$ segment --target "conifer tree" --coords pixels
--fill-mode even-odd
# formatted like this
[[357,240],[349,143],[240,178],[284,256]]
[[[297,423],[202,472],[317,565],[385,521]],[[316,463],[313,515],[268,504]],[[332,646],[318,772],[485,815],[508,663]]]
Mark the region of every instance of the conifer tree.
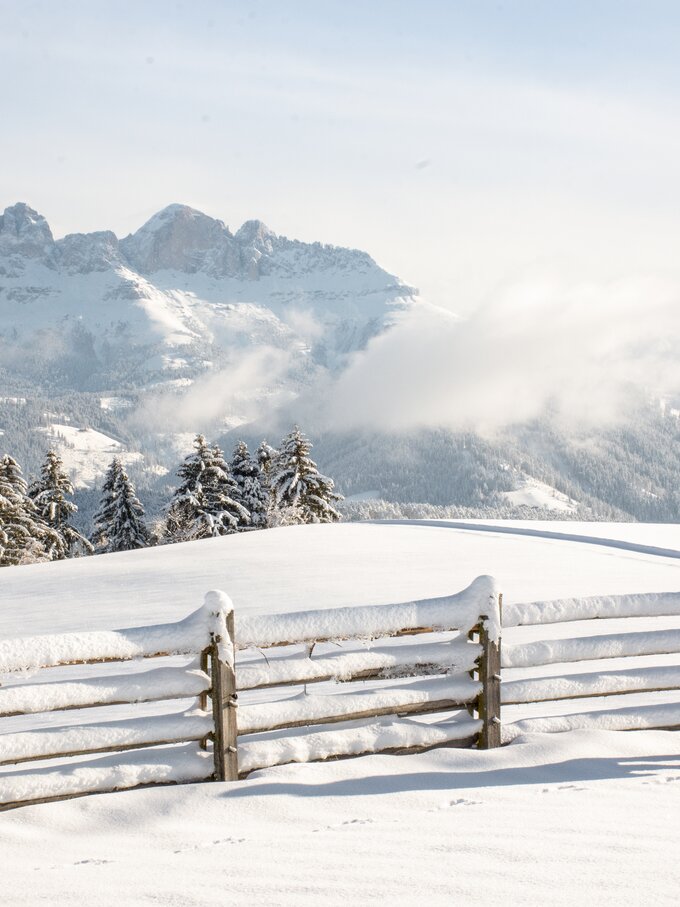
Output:
[[244,528],[266,528],[269,502],[269,493],[264,484],[262,472],[257,462],[253,461],[245,443],[241,440],[235,448],[230,466],[231,474],[237,486],[236,499],[250,514],[250,525]]
[[62,537],[63,541],[62,551],[55,555],[56,558],[74,557],[93,553],[93,545],[71,525],[70,519],[78,509],[74,502],[68,500],[74,493],[72,482],[64,470],[63,462],[55,451],[49,449],[42,467],[40,478],[31,484],[28,490],[28,494],[42,520]]
[[256,453],[256,459],[262,475],[262,480],[265,487],[269,488],[269,483],[271,470],[278,453],[278,451],[270,445],[266,440],[262,440]]
[[288,510],[292,507],[299,515],[299,522],[308,523],[334,522],[342,519],[340,514],[332,505],[343,498],[333,491],[334,485],[333,480],[320,474],[315,463],[309,456],[312,445],[296,426],[283,441],[280,450],[273,465],[270,480],[273,500],[277,510]]
[[95,516],[95,533],[92,540],[100,553],[131,550],[147,547],[151,541],[150,533],[144,522],[144,509],[136,496],[134,487],[119,459],[115,457],[107,472],[103,486],[100,507]]
[[0,567],[49,560],[63,556],[64,545],[62,537],[42,520],[27,492],[27,484],[23,478],[20,466],[11,456],[5,455],[0,460]]
[[198,434],[194,442],[195,451],[187,457],[178,470],[178,476],[182,481],[174,494],[167,511],[164,539],[168,541],[186,541],[228,534],[249,525],[249,511],[238,500],[238,487],[230,474],[222,452],[217,446],[210,447],[204,436]]
[[100,504],[93,518],[95,528],[91,538],[91,542],[99,554],[108,550],[108,540],[115,510],[114,498],[115,494],[114,490],[116,486],[119,473],[122,469],[122,464],[118,458],[114,457],[105,475],[101,493]]

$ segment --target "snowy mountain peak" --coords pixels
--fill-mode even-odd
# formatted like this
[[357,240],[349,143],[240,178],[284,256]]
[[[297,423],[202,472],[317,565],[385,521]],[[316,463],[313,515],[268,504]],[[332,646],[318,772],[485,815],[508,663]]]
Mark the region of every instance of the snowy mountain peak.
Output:
[[156,214],[137,231],[123,240],[120,245],[126,256],[137,271],[144,274],[151,274],[160,270],[177,270],[192,273],[201,270],[214,270],[220,262],[224,265],[229,258],[233,236],[223,222],[184,205],[172,204]]
[[274,238],[276,238],[276,234],[271,230],[260,220],[255,219],[246,221],[235,234],[235,239],[242,244],[262,245]]
[[0,218],[0,254],[15,254],[30,258],[43,258],[50,253],[54,240],[49,226],[45,218],[25,203],[20,202],[5,209],[4,214]]

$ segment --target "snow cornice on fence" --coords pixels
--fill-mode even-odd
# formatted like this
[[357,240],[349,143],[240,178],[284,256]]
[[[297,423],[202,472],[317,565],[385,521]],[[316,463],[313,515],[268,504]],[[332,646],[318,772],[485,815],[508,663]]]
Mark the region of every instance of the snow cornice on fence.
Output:
[[494,579],[489,576],[479,576],[462,592],[437,598],[396,604],[346,607],[257,616],[237,617],[236,649],[277,647],[297,643],[308,643],[354,639],[374,639],[394,636],[408,630],[425,629],[432,631],[458,630],[462,633],[467,633],[479,624],[483,616],[490,640],[500,640],[501,630],[498,596]]
[[[0,674],[66,665],[106,662],[176,655],[196,654],[210,644],[212,637],[220,641],[229,639],[226,627],[226,618],[232,606],[227,596],[220,592],[209,592],[204,606],[179,622],[109,631],[104,630],[0,640]],[[229,647],[224,647],[224,653],[228,654]]]
[[680,592],[664,592],[565,598],[556,600],[509,604],[504,607],[503,626],[507,628],[568,622],[582,620],[663,616],[680,616]]

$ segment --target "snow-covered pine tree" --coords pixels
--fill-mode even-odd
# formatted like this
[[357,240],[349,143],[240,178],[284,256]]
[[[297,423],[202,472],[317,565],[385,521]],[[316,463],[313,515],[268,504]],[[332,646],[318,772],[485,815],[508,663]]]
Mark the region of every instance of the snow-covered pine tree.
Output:
[[64,547],[63,538],[41,518],[27,492],[27,484],[23,478],[20,466],[11,456],[5,455],[0,460],[0,566],[6,566],[46,561],[63,556]]
[[333,506],[334,502],[342,500],[342,496],[333,491],[334,485],[333,480],[320,474],[315,463],[309,456],[312,445],[296,426],[284,440],[272,468],[270,480],[273,499],[277,510],[281,511],[293,508],[299,513],[299,522],[308,523],[334,522],[341,520],[341,515]]
[[211,450],[211,456],[204,480],[204,484],[211,515],[214,521],[213,530],[213,535],[223,535],[242,530],[250,527],[250,513],[246,506],[239,501],[239,486],[231,474],[230,469],[219,446],[214,445]]
[[249,525],[249,512],[237,499],[239,489],[230,474],[222,452],[217,446],[211,447],[200,433],[194,441],[195,452],[188,456],[178,470],[178,477],[182,480],[168,507],[165,528],[163,535],[165,541],[186,541],[229,534]]
[[122,471],[122,464],[118,458],[114,457],[109,466],[104,478],[99,507],[93,516],[94,530],[90,542],[99,554],[108,551],[108,540],[113,519],[115,506],[114,501],[115,494],[114,490],[116,486],[119,473]]
[[136,495],[134,487],[119,459],[115,457],[107,472],[103,486],[100,507],[95,516],[95,533],[93,540],[99,553],[133,550],[149,546],[151,540],[150,533],[143,519],[145,511]]
[[147,547],[151,544],[151,535],[144,519],[144,509],[136,494],[134,486],[122,465],[114,489],[114,499],[115,503],[114,516],[109,537],[109,551],[121,551],[132,550]]
[[71,525],[70,519],[78,509],[76,504],[68,499],[75,493],[72,483],[64,469],[63,462],[54,450],[48,450],[41,471],[41,477],[33,482],[27,492],[35,507],[37,512],[46,524],[56,531],[63,539],[63,552],[54,556],[58,558],[74,557],[90,554],[94,551],[92,544]]
[[230,466],[230,470],[237,487],[236,499],[250,513],[250,524],[247,528],[257,529],[266,527],[269,502],[269,491],[264,485],[262,472],[257,462],[253,461],[246,445],[243,441],[239,441],[234,451]]
[[269,487],[271,470],[274,462],[279,452],[265,441],[267,440],[262,440],[256,452],[256,459],[261,472],[263,483],[267,489]]

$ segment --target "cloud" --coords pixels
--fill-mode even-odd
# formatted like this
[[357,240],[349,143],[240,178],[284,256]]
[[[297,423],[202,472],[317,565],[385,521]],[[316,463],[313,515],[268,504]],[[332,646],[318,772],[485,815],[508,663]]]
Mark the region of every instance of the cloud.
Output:
[[288,395],[283,390],[277,394],[275,388],[289,370],[291,363],[290,353],[273,347],[261,346],[234,354],[228,367],[218,369],[198,378],[188,387],[162,387],[145,398],[141,406],[130,418],[131,426],[153,431],[206,431],[216,424],[226,424],[225,419],[234,424],[251,420],[282,403]]
[[541,416],[548,409],[560,422],[587,429],[627,419],[638,393],[670,393],[680,389],[680,303],[677,283],[646,279],[605,285],[594,284],[567,286],[540,279],[511,286],[465,320],[454,320],[432,307],[412,310],[389,332],[375,339],[328,391],[323,422],[326,428],[366,428],[402,432],[421,427],[445,427],[490,432]]

